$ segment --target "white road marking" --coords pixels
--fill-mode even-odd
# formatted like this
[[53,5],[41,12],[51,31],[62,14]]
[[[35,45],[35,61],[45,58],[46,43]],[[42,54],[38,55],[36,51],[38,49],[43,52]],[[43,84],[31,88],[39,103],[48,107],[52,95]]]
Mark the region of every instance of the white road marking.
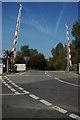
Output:
[[80,118],[78,115],[72,113],[68,116],[75,119],[79,118],[78,120],[80,120]]
[[80,85],[75,84],[64,81],[56,77],[54,77],[55,79],[56,80],[61,82],[65,84],[72,85],[73,86],[80,87]]
[[66,110],[55,105],[56,106],[51,107],[54,109],[64,114],[67,113],[67,110]]
[[6,87],[11,88],[13,87],[9,85]]
[[11,88],[11,86],[9,85],[6,87]]
[[[0,94],[1,95],[20,95],[27,94],[31,93],[25,90],[22,89],[24,88],[22,88],[18,86],[14,83],[11,83],[15,86],[19,88],[18,89],[23,90],[23,91],[23,93],[20,93],[18,92],[13,88],[10,89],[12,92],[15,92],[15,94]],[[65,114],[68,112],[68,111],[55,105],[52,107],[54,110],[58,110],[57,111],[62,113]],[[51,106],[53,104],[43,99],[42,99],[38,101],[48,106]],[[64,81],[59,79],[60,78],[55,77],[55,79],[63,83],[76,86],[80,86],[75,84],[69,83]],[[68,115],[69,117],[80,120],[80,117],[77,115],[72,113]],[[30,94],[29,96],[37,100],[38,99],[40,98],[34,95],[35,94]],[[5,87],[6,85],[8,88],[12,87],[10,86],[9,85],[5,83]],[[48,75],[46,75],[50,77],[52,76]],[[45,74],[47,73],[49,72],[45,72]],[[13,82],[11,81],[9,80],[9,82]],[[9,79],[6,77],[5,77],[5,78]]]
[[31,93],[25,90],[23,92],[27,94]]
[[19,92],[15,92],[15,94],[21,94]]
[[49,71],[45,71],[45,74],[49,73],[47,72]]
[[12,82],[11,84],[14,85],[16,84]]
[[2,83],[6,83],[4,80]]
[[14,84],[15,87],[20,87],[18,85]]
[[11,79],[7,78],[8,81]]
[[37,100],[38,99],[40,98],[34,95],[35,94],[30,94],[29,96]]
[[48,75],[46,76],[50,77],[52,76]]
[[13,92],[17,91],[13,88],[9,89]]
[[22,87],[18,87],[19,90],[23,90],[23,88]]
[[12,83],[11,79],[9,82]]
[[8,84],[6,83],[3,85],[8,86]]
[[48,106],[51,106],[53,104],[43,99],[42,99],[38,101],[40,101],[40,102]]

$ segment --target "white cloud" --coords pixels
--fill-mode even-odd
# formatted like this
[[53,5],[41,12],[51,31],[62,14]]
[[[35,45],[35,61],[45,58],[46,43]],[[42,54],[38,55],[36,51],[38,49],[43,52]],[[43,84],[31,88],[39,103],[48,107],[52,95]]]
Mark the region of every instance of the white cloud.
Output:
[[48,34],[48,27],[47,22],[44,17],[41,17],[41,19],[36,19],[35,16],[30,15],[26,15],[28,16],[22,20],[22,24],[29,25],[35,29],[36,29],[41,32]]
[[56,34],[60,24],[63,14],[63,8],[60,13],[57,21],[55,30],[54,34]]

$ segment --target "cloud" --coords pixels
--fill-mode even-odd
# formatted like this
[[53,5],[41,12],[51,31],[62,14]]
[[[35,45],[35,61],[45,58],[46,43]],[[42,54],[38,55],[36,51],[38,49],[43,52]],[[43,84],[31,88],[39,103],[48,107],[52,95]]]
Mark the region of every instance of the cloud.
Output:
[[26,18],[25,18],[22,20],[23,24],[28,25],[41,32],[44,33],[48,34],[48,27],[47,22],[44,17],[41,17],[41,19],[36,19],[35,16],[29,15],[27,14]]
[[60,24],[63,14],[63,10],[61,10],[59,17],[56,24],[56,28],[54,34],[56,34]]

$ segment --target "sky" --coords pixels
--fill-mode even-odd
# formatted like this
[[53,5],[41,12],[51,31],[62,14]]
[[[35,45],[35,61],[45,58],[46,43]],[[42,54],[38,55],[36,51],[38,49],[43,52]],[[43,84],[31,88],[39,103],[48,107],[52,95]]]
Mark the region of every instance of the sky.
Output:
[[21,50],[20,49],[22,45],[28,45],[30,49],[31,48],[37,49],[39,53],[43,53],[46,58],[52,57],[51,56],[51,51],[53,47],[54,49],[59,42],[60,42],[64,45],[65,45],[67,41],[66,38],[66,28],[65,26],[67,21],[69,29],[70,44],[74,38],[73,37],[71,33],[73,24],[77,19],[78,21],[78,3],[76,2],[22,2],[3,2],[2,5],[2,49],[11,50],[12,50],[14,39],[18,14],[19,8],[19,4],[21,3],[22,5],[22,11],[21,15],[20,26],[19,30],[18,39],[17,50]]

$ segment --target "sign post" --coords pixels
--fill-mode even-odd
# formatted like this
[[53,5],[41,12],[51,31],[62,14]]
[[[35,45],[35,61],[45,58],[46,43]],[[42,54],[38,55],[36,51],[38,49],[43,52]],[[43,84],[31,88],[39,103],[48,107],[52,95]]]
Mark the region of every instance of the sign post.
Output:
[[7,59],[7,74],[8,72],[8,57]]

